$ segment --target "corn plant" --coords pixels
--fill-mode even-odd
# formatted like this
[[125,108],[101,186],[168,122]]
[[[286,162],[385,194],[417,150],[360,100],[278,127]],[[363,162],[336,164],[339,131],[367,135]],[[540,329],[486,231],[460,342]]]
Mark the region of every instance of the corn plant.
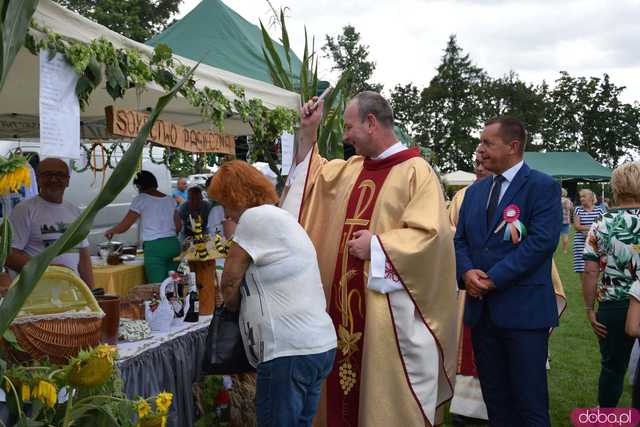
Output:
[[[299,79],[295,79],[291,56],[290,40],[286,26],[284,11],[280,10],[279,22],[281,30],[281,36],[280,41],[284,49],[284,63],[274,43],[264,26],[260,23],[263,39],[263,55],[269,69],[273,84],[290,91],[299,93],[303,103],[307,101],[318,94],[319,81],[318,76],[318,57],[315,47],[315,41],[313,37],[310,47],[306,30],[303,56],[299,74]],[[343,115],[348,97],[347,83],[349,79],[350,71],[345,71],[334,87],[333,91],[325,98],[323,117],[318,134],[318,147],[322,156],[330,159],[342,157],[342,139]],[[270,144],[274,141],[264,143]]]

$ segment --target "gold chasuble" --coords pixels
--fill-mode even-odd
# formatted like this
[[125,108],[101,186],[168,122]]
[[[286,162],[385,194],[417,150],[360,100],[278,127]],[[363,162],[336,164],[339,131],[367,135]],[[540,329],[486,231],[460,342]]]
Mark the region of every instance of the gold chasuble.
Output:
[[[321,426],[401,426],[405,427],[435,425],[436,409],[451,398],[456,367],[456,298],[455,261],[452,235],[438,178],[415,149],[404,150],[382,160],[366,160],[359,156],[328,162],[320,157],[315,147],[309,161],[300,211],[300,220],[316,247],[329,312],[338,333],[338,348],[334,368],[325,385],[315,424]],[[350,255],[346,245],[355,231],[368,229],[379,242],[386,256],[385,277],[398,283],[398,290],[385,294],[367,289],[370,264]]]

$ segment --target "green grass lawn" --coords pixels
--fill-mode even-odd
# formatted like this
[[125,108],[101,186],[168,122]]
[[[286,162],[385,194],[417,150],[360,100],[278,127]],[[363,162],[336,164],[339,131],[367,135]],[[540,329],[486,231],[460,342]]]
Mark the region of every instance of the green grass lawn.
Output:
[[[579,407],[593,407],[597,405],[597,388],[600,358],[597,340],[586,317],[578,274],[573,272],[571,246],[568,254],[564,255],[561,249],[556,250],[555,259],[563,283],[568,305],[560,320],[560,325],[553,333],[550,340],[551,368],[548,372],[550,399],[550,410],[552,426],[572,426],[570,415],[573,409]],[[618,406],[631,406],[631,388],[627,380],[625,390]],[[449,415],[445,425],[451,425]]]

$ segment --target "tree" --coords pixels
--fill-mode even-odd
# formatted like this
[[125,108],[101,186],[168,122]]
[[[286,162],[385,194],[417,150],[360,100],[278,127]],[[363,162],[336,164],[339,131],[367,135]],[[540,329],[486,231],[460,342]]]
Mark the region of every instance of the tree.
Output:
[[434,154],[434,162],[445,172],[457,169],[472,170],[472,155],[478,143],[478,133],[482,120],[482,86],[488,79],[487,74],[471,62],[469,55],[464,53],[457,43],[455,35],[451,35],[444,51],[442,61],[428,87],[422,91],[420,102],[420,121],[418,126],[416,139],[419,144],[431,149]]
[[495,116],[508,115],[522,120],[529,135],[526,151],[539,151],[542,147],[540,135],[547,109],[543,88],[523,82],[515,72],[511,72],[501,78],[495,79],[489,79],[484,82],[483,93],[483,122]]
[[335,38],[326,35],[326,44],[321,48],[325,53],[325,57],[332,59],[334,62],[333,70],[338,70],[341,72],[351,70],[350,80],[348,82],[350,95],[354,95],[365,90],[372,90],[378,92],[382,91],[383,85],[369,82],[376,67],[375,62],[369,60],[369,47],[365,45],[361,44],[360,35],[353,26],[348,25],[343,28],[343,33]]
[[625,87],[615,85],[605,73],[602,78],[571,77],[567,72],[561,72],[554,88],[545,93],[545,101],[548,110],[541,130],[541,134],[545,148],[555,151],[585,151],[601,162],[611,167],[615,167],[626,158],[632,158],[632,152],[637,153],[640,148],[640,109],[638,104],[622,103],[619,98]]
[[143,42],[168,27],[169,19],[178,12],[178,8],[182,0],[53,0],[63,6],[70,9],[123,35],[136,41]]
[[421,120],[420,97],[422,92],[414,85],[410,83],[404,86],[397,84],[390,94],[390,103],[393,110],[396,123],[401,127],[412,137],[416,135],[418,130],[418,126]]

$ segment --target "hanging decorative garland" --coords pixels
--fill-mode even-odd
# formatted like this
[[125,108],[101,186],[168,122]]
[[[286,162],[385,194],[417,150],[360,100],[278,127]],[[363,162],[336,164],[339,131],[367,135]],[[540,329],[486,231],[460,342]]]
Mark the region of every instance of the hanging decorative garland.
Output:
[[[173,55],[171,48],[164,44],[158,44],[154,49],[153,54],[149,59],[135,49],[115,47],[112,42],[104,38],[98,38],[86,43],[80,42],[53,32],[32,22],[24,44],[35,56],[43,49],[48,49],[51,53],[60,52],[78,75],[79,79],[76,90],[81,109],[85,109],[94,90],[101,86],[104,77],[106,89],[113,99],[122,98],[128,89],[144,89],[150,83],[154,83],[167,90],[171,88],[189,72],[190,68],[177,60]],[[246,99],[244,88],[233,85],[227,86],[233,94],[233,99],[227,99],[220,90],[196,86],[196,80],[192,78],[180,89],[180,93],[189,104],[200,111],[201,115],[212,123],[214,127],[222,131],[225,118],[230,114],[240,116],[241,120],[249,124],[252,131],[254,146],[251,152],[256,156],[263,156],[273,171],[279,174],[278,159],[269,152],[273,143],[284,131],[293,132],[293,126],[298,120],[298,113],[293,109],[278,107],[269,110],[259,98]],[[175,156],[165,151],[162,162],[156,161],[150,156],[153,163],[167,165],[172,172],[183,173],[193,170],[193,160],[190,153],[175,152]],[[109,165],[108,158],[102,166],[94,171],[104,171]],[[89,167],[95,168],[95,158],[92,165],[89,157]]]
[[81,173],[87,170],[90,166],[90,161],[91,151],[87,146],[86,144],[80,144],[80,146],[83,152],[80,157],[85,159],[84,167],[78,167],[77,164],[76,160],[71,160],[70,164],[71,168],[74,172]]
[[[152,142],[149,145],[149,158],[152,163],[158,165],[166,165],[167,163],[167,153],[168,149],[160,145],[159,145]],[[154,159],[153,153],[153,149],[157,147],[162,148],[164,148],[164,151],[162,155],[160,160],[158,160]]]
[[[122,142],[116,142],[112,143],[110,151],[107,160],[107,164],[109,168],[114,169],[117,165],[117,164],[124,155],[126,151]],[[115,155],[118,149],[120,150],[120,157],[115,160]]]
[[[104,172],[108,168],[109,164],[109,150],[101,143],[96,143],[91,147],[89,161],[88,160],[89,165],[94,172]],[[101,149],[102,161],[102,165],[98,168],[97,162],[97,158],[96,151],[99,147]]]

